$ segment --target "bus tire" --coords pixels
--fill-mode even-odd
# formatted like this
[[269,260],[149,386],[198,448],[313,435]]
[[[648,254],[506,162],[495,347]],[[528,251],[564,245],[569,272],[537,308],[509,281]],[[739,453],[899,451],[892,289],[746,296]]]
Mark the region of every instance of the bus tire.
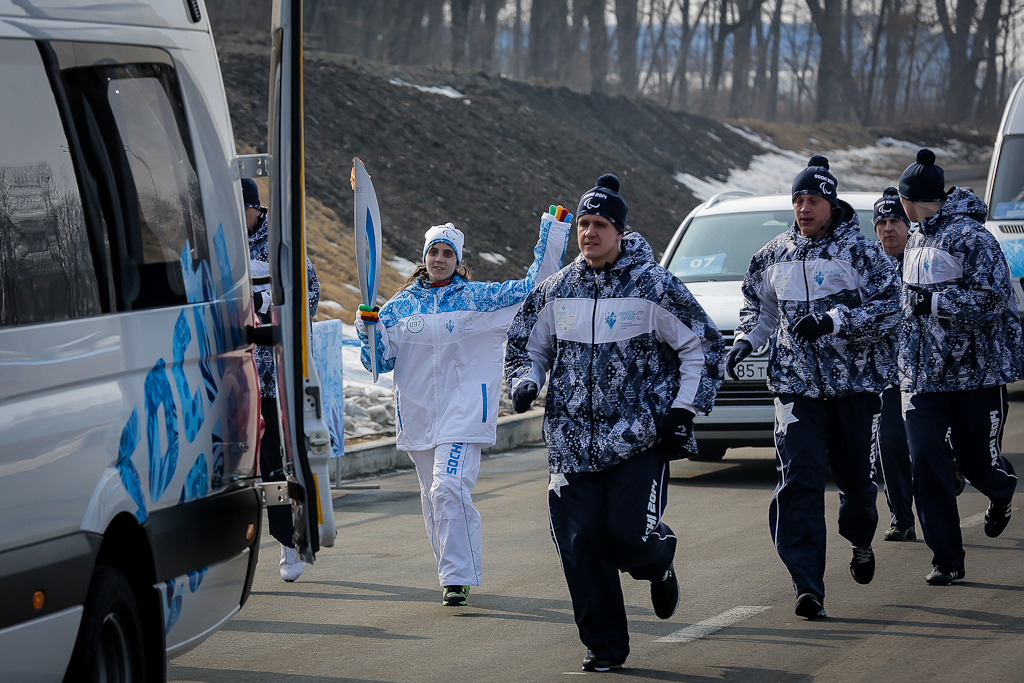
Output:
[[146,675],[142,625],[134,594],[128,582],[117,569],[98,564],[93,573],[74,650],[63,683],[145,683]]

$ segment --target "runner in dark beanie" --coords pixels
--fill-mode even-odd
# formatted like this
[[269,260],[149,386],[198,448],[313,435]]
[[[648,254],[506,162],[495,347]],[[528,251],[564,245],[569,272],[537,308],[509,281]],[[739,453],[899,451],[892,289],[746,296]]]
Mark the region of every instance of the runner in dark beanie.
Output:
[[517,413],[526,410],[551,370],[545,408],[544,430],[550,474],[547,499],[552,534],[569,591],[580,639],[587,649],[584,671],[604,671],[621,667],[629,653],[629,634],[619,572],[628,572],[635,580],[650,581],[651,603],[658,618],[669,619],[676,610],[680,593],[673,563],[677,537],[661,518],[667,501],[668,460],[696,450],[692,426],[695,414],[710,412],[720,380],[719,366],[724,345],[721,334],[681,281],[658,264],[647,241],[626,227],[627,205],[618,192],[619,178],[607,173],[579,200],[577,234],[581,255],[531,293],[508,330],[505,375]]
[[839,533],[852,543],[851,575],[861,585],[872,581],[876,563],[871,543],[878,521],[872,466],[873,424],[880,410],[879,392],[891,381],[895,359],[886,338],[898,323],[899,287],[894,267],[877,246],[859,233],[857,213],[836,195],[837,185],[826,158],[816,154],[794,180],[792,191],[795,223],[754,255],[742,286],[745,300],[736,337],[725,367],[735,380],[735,365],[758,347],[775,340],[768,367],[770,391],[775,395],[775,442],[779,477],[769,510],[770,533],[778,553],[792,576],[797,598],[795,613],[809,619],[824,617],[826,534],[824,502],[826,472],[830,469],[839,489]]
[[900,341],[899,370],[910,453],[913,464],[914,494],[925,541],[933,553],[933,570],[925,577],[928,584],[944,585],[965,580],[965,556],[957,507],[954,469],[956,465],[971,484],[990,499],[983,529],[988,537],[1000,536],[1010,519],[1012,498],[1017,482],[1011,463],[1000,452],[1007,407],[1006,384],[1022,379],[1022,330],[1006,260],[995,237],[983,227],[988,206],[968,190],[955,187],[944,191],[944,173],[931,150],[922,149],[900,177],[899,194],[907,215],[919,228],[908,240],[903,265],[904,311],[909,323]]

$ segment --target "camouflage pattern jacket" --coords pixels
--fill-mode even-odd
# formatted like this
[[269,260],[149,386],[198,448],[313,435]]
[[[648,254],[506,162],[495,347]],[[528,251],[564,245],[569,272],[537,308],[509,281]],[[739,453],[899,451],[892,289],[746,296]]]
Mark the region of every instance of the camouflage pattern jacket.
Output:
[[[909,393],[970,390],[1007,384],[1022,379],[1022,330],[1006,260],[995,237],[984,228],[987,205],[967,189],[954,188],[936,214],[920,223],[919,228],[908,240],[903,268],[905,311],[909,323],[900,343],[899,370],[902,391]],[[932,293],[932,315],[913,315],[907,285],[919,286]]]
[[[736,339],[745,339],[756,349],[771,340],[768,385],[773,394],[796,394],[813,398],[838,397],[860,392],[880,392],[892,381],[896,362],[891,341],[885,338],[895,333],[900,317],[900,287],[894,264],[879,246],[860,234],[858,215],[847,202],[840,201],[838,215],[827,234],[814,240],[801,235],[795,223],[754,254],[742,286],[745,300]],[[806,315],[831,316],[836,330],[812,342],[801,342],[791,337],[791,327]]]
[[[622,250],[615,262],[598,271],[588,266],[582,255],[540,285],[528,298],[509,328],[504,375],[510,391],[523,379],[543,387],[546,371],[551,370],[546,402],[544,432],[549,452],[549,471],[554,474],[605,470],[655,445],[662,420],[671,406],[706,415],[711,410],[720,380],[724,343],[720,332],[683,284],[655,261],[650,246],[639,234],[630,232],[621,241]],[[697,451],[692,438],[687,450]]]
[[[259,376],[261,389],[261,397],[276,397],[276,382],[274,352],[274,347],[258,346],[253,350]],[[259,219],[260,225],[254,232],[248,235],[250,255],[250,260],[269,262],[269,239],[267,213],[263,210]],[[320,285],[312,264],[307,257],[306,261],[307,275],[307,293],[310,321],[315,314],[318,308]],[[269,312],[265,315],[258,315],[261,324],[270,324],[272,316]]]

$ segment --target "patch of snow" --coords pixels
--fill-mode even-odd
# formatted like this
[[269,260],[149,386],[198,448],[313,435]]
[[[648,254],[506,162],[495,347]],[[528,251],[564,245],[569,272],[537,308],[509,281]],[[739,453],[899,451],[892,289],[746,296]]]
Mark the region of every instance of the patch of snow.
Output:
[[342,322],[342,346],[343,386],[377,387],[389,391],[393,391],[392,373],[379,374],[377,384],[373,383],[371,373],[363,367],[360,356],[361,352],[361,346],[353,325]]
[[710,131],[706,132],[707,137],[708,137],[717,142],[722,142],[722,139],[714,133]]
[[817,145],[821,144],[821,142],[815,138],[809,136],[808,141],[808,142],[813,145]]
[[361,292],[360,291],[359,287],[356,286],[349,283],[342,283],[342,286],[353,292],[357,293]]
[[[455,99],[463,99],[465,96],[449,86],[438,87],[436,86],[423,86],[406,82],[396,78],[389,80],[390,84],[402,87],[411,87],[425,93],[440,95]],[[469,100],[465,103],[469,104]]]
[[480,258],[490,263],[497,265],[501,265],[508,261],[506,257],[500,254],[496,253],[481,252],[478,255]]
[[748,130],[738,128],[723,122],[723,127],[740,136],[766,149],[780,153],[785,151],[756,134]]
[[332,315],[337,315],[341,313],[345,310],[341,304],[335,301],[327,299],[320,299],[318,305],[318,310],[321,310]]
[[[839,180],[839,191],[864,191],[880,193],[885,187],[896,185],[902,172],[913,160],[919,145],[884,137],[874,146],[844,150],[833,150],[822,152],[830,161],[830,170]],[[747,191],[756,195],[791,192],[792,179],[807,165],[807,154],[780,149],[761,140],[765,147],[775,147],[775,151],[753,157],[747,169],[734,169],[726,179],[700,178],[684,173],[675,173],[673,179],[689,188],[698,198],[705,200],[718,193],[733,190]],[[956,158],[954,151],[934,148],[937,158]],[[724,124],[738,134],[751,139],[752,134]]]
[[392,267],[403,277],[407,278],[416,270],[416,264],[408,260],[398,256],[395,257],[395,258],[387,262]]

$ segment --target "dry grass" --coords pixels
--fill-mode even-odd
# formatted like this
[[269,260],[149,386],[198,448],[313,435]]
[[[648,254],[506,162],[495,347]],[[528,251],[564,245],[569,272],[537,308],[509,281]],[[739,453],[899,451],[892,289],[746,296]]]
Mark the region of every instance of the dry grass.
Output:
[[876,144],[878,138],[872,132],[858,125],[827,121],[811,124],[775,123],[752,119],[736,119],[728,121],[729,124],[741,128],[747,128],[779,147],[795,151],[812,153],[824,150],[867,146]]
[[[330,304],[321,306],[314,320],[341,319],[351,324],[360,301],[354,243],[352,227],[341,220],[337,213],[314,198],[307,196],[306,207],[307,251],[319,278],[321,287],[321,301],[327,300],[340,304],[340,310]],[[384,261],[394,258],[391,249],[384,244],[379,296],[388,299],[405,284],[405,280],[394,267]]]

